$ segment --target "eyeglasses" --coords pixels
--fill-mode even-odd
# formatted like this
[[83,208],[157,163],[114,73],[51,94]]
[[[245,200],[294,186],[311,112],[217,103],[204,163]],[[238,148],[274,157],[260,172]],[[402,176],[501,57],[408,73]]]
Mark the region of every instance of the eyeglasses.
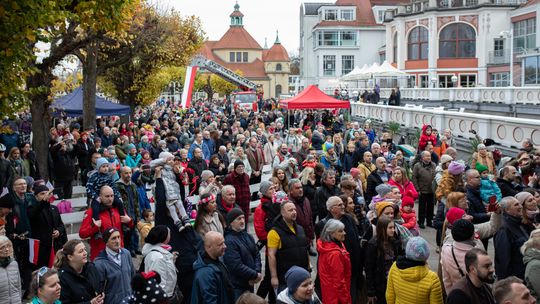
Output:
[[37,273],[36,277],[37,283],[38,288],[39,286],[39,282],[40,278],[46,274],[49,269],[48,267],[44,266],[40,268]]

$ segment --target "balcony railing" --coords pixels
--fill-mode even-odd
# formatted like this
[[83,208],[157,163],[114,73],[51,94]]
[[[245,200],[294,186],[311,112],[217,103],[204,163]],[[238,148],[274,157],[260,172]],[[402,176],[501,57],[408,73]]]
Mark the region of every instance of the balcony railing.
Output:
[[510,54],[509,49],[504,49],[500,50],[488,51],[488,64],[492,64],[496,65],[501,64],[509,64],[510,60]]
[[473,7],[478,5],[478,0],[439,0],[438,3],[438,7],[441,8],[446,8],[465,7]]
[[519,5],[523,4],[527,2],[526,0],[491,0],[492,5],[493,4],[502,5]]

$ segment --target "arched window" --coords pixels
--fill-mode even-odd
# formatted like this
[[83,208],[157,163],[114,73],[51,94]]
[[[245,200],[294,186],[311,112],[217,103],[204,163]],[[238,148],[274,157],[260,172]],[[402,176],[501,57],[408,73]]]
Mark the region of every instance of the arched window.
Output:
[[275,94],[276,92],[275,96],[276,98],[280,98],[279,97],[282,93],[282,86],[278,84],[278,85],[275,86]]
[[408,60],[424,60],[428,58],[428,35],[429,37],[428,31],[425,27],[421,26],[417,26],[410,31],[408,39]]
[[464,23],[453,23],[443,28],[439,35],[439,58],[474,58],[476,50],[476,35],[473,27]]
[[394,34],[393,41],[393,63],[397,63],[397,49],[398,51],[397,44],[397,34],[398,33]]
[[276,63],[276,71],[282,71],[282,66],[279,62],[277,65]]

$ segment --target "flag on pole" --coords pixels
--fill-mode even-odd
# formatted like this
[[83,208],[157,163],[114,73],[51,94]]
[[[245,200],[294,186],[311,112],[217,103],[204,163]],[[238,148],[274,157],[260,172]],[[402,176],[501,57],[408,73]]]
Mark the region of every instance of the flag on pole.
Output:
[[39,264],[38,263],[39,249],[39,243],[40,241],[36,239],[33,239],[29,238],[29,262],[35,265]]
[[185,109],[189,108],[191,101],[195,77],[196,76],[198,67],[194,66],[188,66],[186,69],[186,75],[184,84],[183,89],[181,101],[181,106],[184,110]]

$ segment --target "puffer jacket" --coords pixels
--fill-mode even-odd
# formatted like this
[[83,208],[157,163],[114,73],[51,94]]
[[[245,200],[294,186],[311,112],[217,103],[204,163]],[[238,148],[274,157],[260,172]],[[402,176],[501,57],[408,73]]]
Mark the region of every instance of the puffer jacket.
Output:
[[372,172],[376,170],[376,168],[375,164],[372,163],[368,164],[364,162],[362,162],[358,167],[358,168],[360,171],[360,178],[362,182],[362,185],[364,193],[367,189],[367,178]]
[[525,270],[525,275],[524,279],[527,286],[533,296],[538,300],[540,299],[540,250],[533,248],[528,248],[524,253],[523,260],[526,267]]
[[436,200],[446,202],[447,195],[455,190],[454,187],[455,183],[455,179],[456,177],[448,172],[448,170],[444,170],[442,174],[442,177],[438,185],[435,193],[436,195]]
[[12,258],[11,261],[6,267],[0,267],[0,299],[2,299],[2,303],[11,304],[17,304],[21,303],[22,294],[21,293],[21,279],[19,274],[18,263]]
[[165,193],[168,201],[173,200],[181,200],[180,187],[178,183],[176,181],[176,176],[173,170],[169,165],[165,165],[163,168],[162,173],[162,178],[164,182],[166,191]]
[[320,238],[317,242],[317,250],[319,254],[319,259],[317,264],[319,277],[320,281],[322,301],[326,304],[344,304],[351,303],[350,283],[351,279],[351,264],[349,254],[342,243],[340,246],[334,242],[323,242]]
[[160,285],[169,298],[173,295],[177,281],[177,271],[172,253],[162,247],[161,244],[152,245],[147,243],[143,246],[142,253],[145,265],[144,272],[153,271],[159,273],[161,277],[161,281]]
[[443,303],[442,291],[439,279],[436,273],[430,270],[428,265],[424,262],[419,262],[410,260],[403,257],[398,257],[397,261],[393,264],[389,272],[386,293],[386,299],[388,304],[406,304],[410,303],[423,304],[438,304]]
[[418,193],[415,188],[415,187],[412,182],[408,181],[406,183],[402,184],[397,182],[392,178],[391,177],[388,183],[389,185],[394,186],[398,188],[402,197],[409,197],[413,199],[413,201],[417,199],[418,199]]
[[278,304],[322,304],[322,303],[315,293],[313,295],[311,300],[305,301],[301,303],[292,298],[292,296],[289,291],[287,287],[285,290],[281,291],[277,297],[276,302]]

